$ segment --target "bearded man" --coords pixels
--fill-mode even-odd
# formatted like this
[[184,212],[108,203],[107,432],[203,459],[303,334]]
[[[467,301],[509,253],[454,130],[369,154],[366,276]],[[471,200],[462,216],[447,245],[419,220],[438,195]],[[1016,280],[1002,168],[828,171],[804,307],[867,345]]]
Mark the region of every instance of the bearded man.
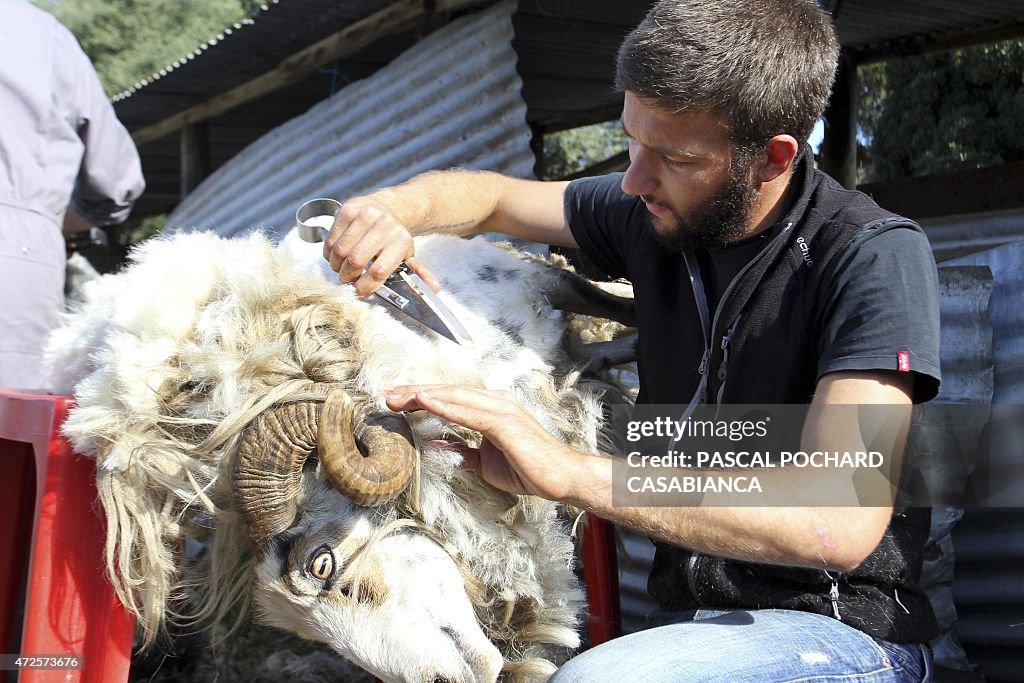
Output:
[[[635,286],[640,384],[638,403],[685,405],[684,419],[700,404],[809,404],[802,445],[806,450],[835,451],[847,436],[817,408],[880,405],[906,425],[911,404],[931,399],[939,390],[937,269],[921,228],[816,170],[806,142],[828,99],[840,50],[829,17],[810,0],[662,0],[626,39],[618,54],[617,85],[624,92],[623,127],[629,139],[630,166],[625,173],[568,182],[523,181],[483,172],[436,172],[346,202],[325,242],[325,256],[342,279],[367,296],[403,261],[436,286],[436,279],[415,261],[412,236],[436,231],[461,235],[496,230],[522,239],[580,249],[610,277],[626,277]],[[555,674],[555,681],[745,681],[804,680],[917,681],[928,676],[927,642],[937,630],[930,604],[916,582],[929,523],[928,509],[801,503],[805,486],[792,469],[765,470],[765,484],[792,481],[793,499],[777,506],[718,505],[655,507],[614,504],[612,461],[561,446],[509,395],[465,387],[415,386],[389,390],[387,403],[393,410],[425,410],[483,433],[483,447],[466,453],[466,464],[495,487],[569,503],[652,537],[658,547],[647,588],[671,616],[664,625],[619,638],[581,654]]]

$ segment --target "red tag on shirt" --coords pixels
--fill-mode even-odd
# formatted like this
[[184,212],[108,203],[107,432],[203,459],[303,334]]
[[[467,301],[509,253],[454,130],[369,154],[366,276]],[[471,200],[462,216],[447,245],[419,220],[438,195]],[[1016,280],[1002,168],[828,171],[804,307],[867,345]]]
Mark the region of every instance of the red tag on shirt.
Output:
[[897,353],[898,363],[898,372],[910,372],[910,355],[908,350],[902,350]]

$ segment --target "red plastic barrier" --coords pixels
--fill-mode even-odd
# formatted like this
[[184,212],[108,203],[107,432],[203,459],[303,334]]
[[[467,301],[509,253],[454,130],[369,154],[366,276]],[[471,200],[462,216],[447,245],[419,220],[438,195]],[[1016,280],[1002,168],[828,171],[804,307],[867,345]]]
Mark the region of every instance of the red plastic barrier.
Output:
[[590,634],[590,645],[595,646],[612,639],[620,635],[621,621],[617,559],[614,526],[605,520],[594,516],[590,516],[583,534],[582,555],[588,605]]
[[127,680],[135,619],[121,606],[105,576],[103,563],[104,523],[95,493],[93,460],[75,454],[58,432],[71,401],[67,397],[21,394],[0,389],[0,460],[5,474],[3,488],[10,494],[0,497],[0,653],[57,656],[83,656],[84,666],[79,669],[22,669],[20,682],[118,683]]

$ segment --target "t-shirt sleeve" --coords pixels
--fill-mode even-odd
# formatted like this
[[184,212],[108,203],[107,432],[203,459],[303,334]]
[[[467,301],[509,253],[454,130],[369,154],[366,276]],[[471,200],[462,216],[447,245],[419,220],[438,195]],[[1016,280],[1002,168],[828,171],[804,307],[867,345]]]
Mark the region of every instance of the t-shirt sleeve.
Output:
[[893,228],[863,240],[855,240],[841,260],[827,291],[827,302],[819,342],[818,378],[829,372],[849,370],[888,370],[914,373],[914,403],[928,401],[937,394],[941,377],[939,365],[939,301],[936,265],[927,239],[923,234],[910,228]]
[[620,186],[622,173],[615,173],[603,176],[583,178],[573,181],[566,190],[564,209],[566,221],[579,248],[595,265],[612,278],[629,277],[630,259],[639,231],[635,229],[635,221],[644,219],[638,211],[639,200],[623,193]]

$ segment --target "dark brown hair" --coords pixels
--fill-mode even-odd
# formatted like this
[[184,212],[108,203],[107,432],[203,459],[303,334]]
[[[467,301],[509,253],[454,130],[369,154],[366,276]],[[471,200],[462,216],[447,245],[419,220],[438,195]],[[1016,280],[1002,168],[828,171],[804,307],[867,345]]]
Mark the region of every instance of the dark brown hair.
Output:
[[807,139],[828,101],[840,49],[829,16],[811,0],[660,0],[623,43],[618,54],[616,87],[655,105],[676,112],[708,112],[721,116],[738,148],[763,147],[774,135],[789,134],[802,142]]

